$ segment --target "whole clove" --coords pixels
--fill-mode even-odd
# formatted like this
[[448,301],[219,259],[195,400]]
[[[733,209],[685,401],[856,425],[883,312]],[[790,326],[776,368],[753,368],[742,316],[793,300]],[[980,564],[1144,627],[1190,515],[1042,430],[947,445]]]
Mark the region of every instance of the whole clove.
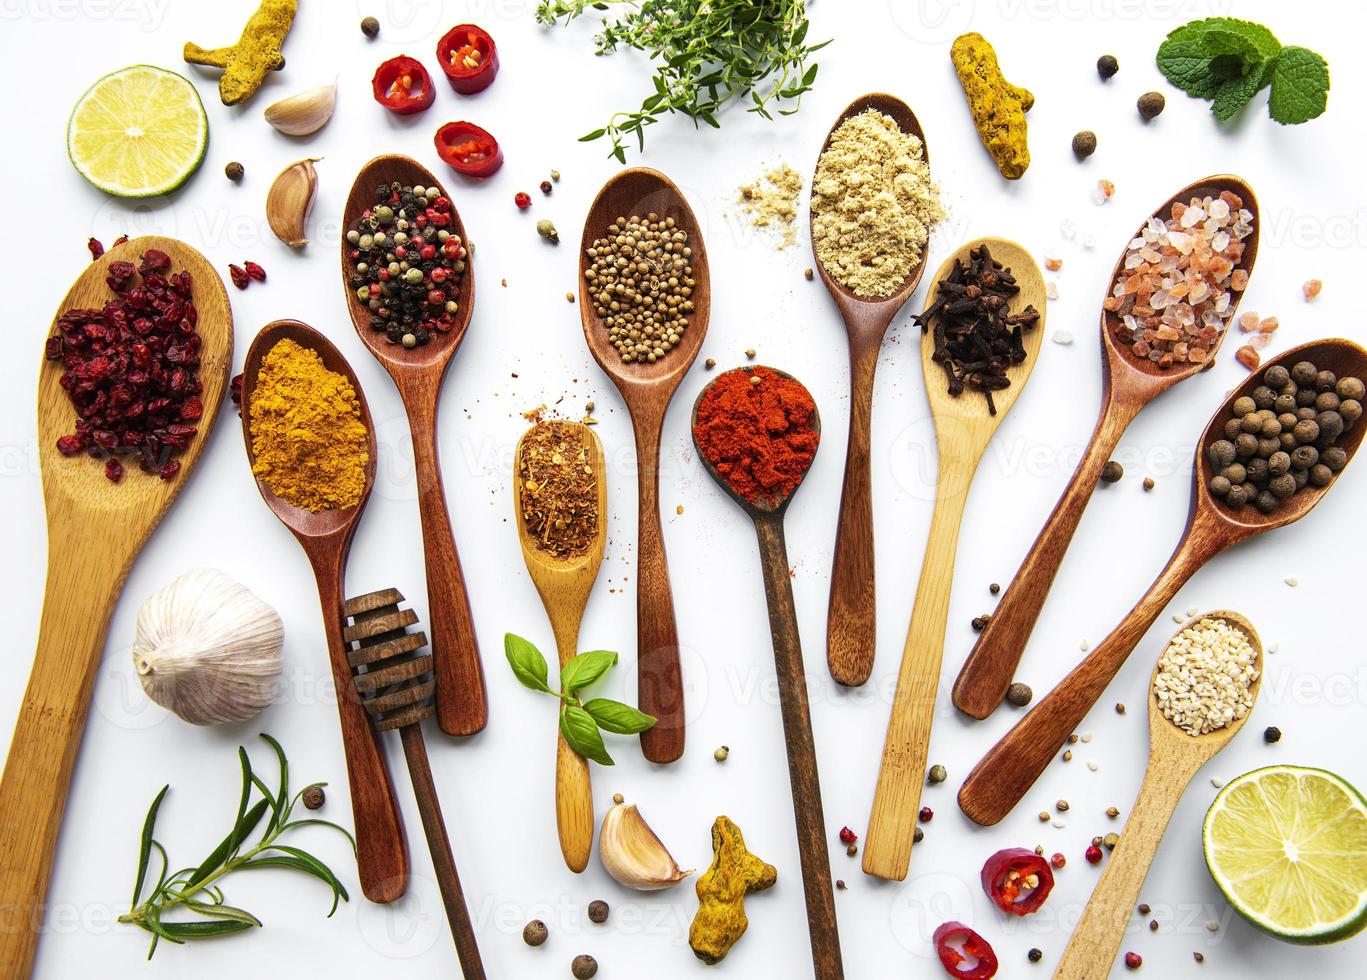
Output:
[[983,392],[991,415],[997,414],[992,392],[1011,386],[1005,370],[1026,360],[1022,334],[1036,326],[1041,314],[1031,305],[1016,313],[1009,313],[1011,299],[1019,293],[1019,285],[1009,269],[993,259],[986,244],[971,248],[967,264],[956,259],[949,275],[937,284],[935,299],[924,313],[913,318],[925,334],[930,332],[934,345],[933,360],[945,367],[949,394],[956,397],[970,387]]

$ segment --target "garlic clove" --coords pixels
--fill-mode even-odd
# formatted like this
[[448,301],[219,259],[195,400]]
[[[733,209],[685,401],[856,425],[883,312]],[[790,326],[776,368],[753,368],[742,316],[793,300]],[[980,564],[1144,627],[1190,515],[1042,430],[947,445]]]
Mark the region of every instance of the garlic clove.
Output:
[[337,85],[334,83],[317,87],[277,101],[265,109],[264,116],[267,122],[279,132],[292,136],[307,136],[321,129],[332,117],[336,105]]
[[620,794],[614,797],[614,804],[604,816],[599,834],[599,857],[604,868],[613,879],[624,886],[641,891],[656,891],[671,887],[694,873],[693,869],[682,871],[663,844],[645,821],[634,804],[626,804]]
[[148,598],[139,611],[131,658],[147,697],[191,723],[206,725],[250,719],[272,703],[282,664],[283,626],[276,611],[244,586],[218,570],[204,568],[191,570]]
[[308,244],[307,229],[317,190],[317,174],[313,165],[319,158],[306,158],[288,166],[277,176],[268,192],[266,206],[268,224],[279,239],[290,247],[301,248]]

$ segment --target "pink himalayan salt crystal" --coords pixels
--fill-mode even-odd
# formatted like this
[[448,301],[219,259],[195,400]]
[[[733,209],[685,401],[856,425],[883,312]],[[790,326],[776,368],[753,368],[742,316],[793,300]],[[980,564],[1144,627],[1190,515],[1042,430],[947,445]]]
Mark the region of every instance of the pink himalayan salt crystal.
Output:
[[1045,264],[1045,268],[1050,271],[1059,271],[1062,267],[1062,259],[1051,257],[1046,257]]
[[1307,281],[1303,285],[1302,290],[1305,301],[1311,302],[1318,296],[1322,289],[1322,281],[1318,279],[1312,279]]
[[1261,320],[1258,325],[1258,332],[1265,335],[1276,331],[1279,327],[1279,321],[1277,317],[1273,316]]
[[1243,313],[1240,317],[1238,322],[1241,331],[1245,333],[1251,332],[1258,326],[1260,319],[1257,313],[1251,311]]
[[1245,345],[1238,348],[1235,353],[1236,360],[1247,369],[1251,371],[1256,370],[1260,363],[1261,359],[1257,350],[1249,345]]

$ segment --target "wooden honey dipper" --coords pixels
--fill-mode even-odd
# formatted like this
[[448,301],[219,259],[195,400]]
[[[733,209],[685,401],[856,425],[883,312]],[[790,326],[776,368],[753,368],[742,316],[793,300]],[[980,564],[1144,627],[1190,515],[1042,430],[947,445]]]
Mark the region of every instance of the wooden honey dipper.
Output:
[[431,652],[426,651],[427,637],[423,631],[408,632],[419,620],[414,610],[398,608],[404,597],[397,589],[386,589],[351,598],[344,603],[344,636],[355,692],[378,731],[399,730],[428,845],[465,980],[485,980],[486,976],[446,831],[420,724],[433,713],[434,678]]

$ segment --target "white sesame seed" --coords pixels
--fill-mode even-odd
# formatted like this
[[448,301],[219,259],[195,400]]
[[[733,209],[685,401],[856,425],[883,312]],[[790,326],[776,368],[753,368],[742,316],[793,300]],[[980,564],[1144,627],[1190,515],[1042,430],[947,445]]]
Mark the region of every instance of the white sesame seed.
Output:
[[1255,668],[1256,656],[1244,633],[1224,620],[1205,618],[1182,631],[1171,642],[1161,657],[1154,687],[1160,710],[1171,723],[1193,736],[1221,729],[1244,717],[1252,707],[1251,687],[1258,675]]

